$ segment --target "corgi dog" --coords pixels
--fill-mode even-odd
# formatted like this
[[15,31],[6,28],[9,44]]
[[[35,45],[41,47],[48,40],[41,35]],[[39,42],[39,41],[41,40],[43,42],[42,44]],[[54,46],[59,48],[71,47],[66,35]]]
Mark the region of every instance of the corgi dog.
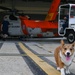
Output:
[[[63,40],[61,40],[61,45],[55,49],[54,54],[55,59],[57,67],[57,70],[60,70],[61,74],[61,75],[65,75],[65,72],[67,73],[66,74],[70,74],[69,67],[71,64],[74,58],[75,53],[74,48],[74,43],[70,44],[65,44]],[[66,69],[66,71],[64,70]]]

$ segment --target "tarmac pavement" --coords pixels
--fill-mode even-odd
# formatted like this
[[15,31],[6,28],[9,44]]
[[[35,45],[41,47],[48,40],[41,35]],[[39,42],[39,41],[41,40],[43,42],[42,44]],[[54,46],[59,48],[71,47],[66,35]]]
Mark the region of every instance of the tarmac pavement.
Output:
[[[54,53],[55,48],[60,45],[60,40],[56,41],[52,40],[54,41],[0,41],[0,74],[3,75],[11,75],[9,74],[14,75],[48,75],[40,68],[39,67],[33,60],[34,59],[32,59],[28,56],[27,55],[23,56],[20,54],[25,54],[19,46],[19,42],[23,43],[24,46],[30,51],[43,60],[53,67],[54,67],[56,71],[56,65],[55,60],[53,55]],[[75,66],[74,68],[75,64],[75,57],[72,64],[70,67],[71,75],[75,75]]]
[[[52,63],[50,64],[56,68],[56,64],[53,54],[54,56],[54,52],[55,48],[59,46],[60,45],[60,41],[54,41],[56,42],[53,41],[49,42],[51,41],[47,42],[49,41],[45,42],[33,42],[25,43],[34,53],[38,54],[42,54],[44,58],[43,58],[46,62],[47,60],[49,64]],[[71,66],[70,65],[70,70],[72,74],[70,75],[75,75],[75,66],[74,68],[75,64],[75,57]],[[49,55],[53,55],[51,56],[49,56]],[[47,57],[47,53],[48,55]],[[51,62],[50,63],[50,61],[51,61]]]
[[[29,68],[27,64],[23,58],[21,57],[23,56],[8,56],[10,55],[6,56],[5,54],[20,54],[20,53],[17,48],[15,43],[11,42],[3,42],[3,44],[1,48],[0,48],[0,75],[34,75]],[[2,55],[3,53],[3,56],[1,56]]]

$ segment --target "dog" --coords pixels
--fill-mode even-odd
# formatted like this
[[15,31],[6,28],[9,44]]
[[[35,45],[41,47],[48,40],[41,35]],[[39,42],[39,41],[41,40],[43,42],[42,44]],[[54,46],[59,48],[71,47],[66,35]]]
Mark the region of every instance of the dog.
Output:
[[[65,75],[65,72],[67,73],[66,74],[70,74],[69,67],[71,65],[74,58],[75,53],[74,48],[75,43],[69,44],[65,44],[63,40],[61,40],[61,45],[56,48],[54,52],[54,55],[57,67],[57,70],[60,70],[61,74],[61,75]],[[66,71],[64,70],[66,69]]]

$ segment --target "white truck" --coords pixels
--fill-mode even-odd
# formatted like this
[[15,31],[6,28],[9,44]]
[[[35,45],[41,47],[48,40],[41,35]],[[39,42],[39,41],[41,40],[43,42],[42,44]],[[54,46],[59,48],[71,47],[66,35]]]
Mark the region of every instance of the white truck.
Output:
[[[58,14],[59,12],[58,21],[58,33],[60,36],[64,36],[67,37],[68,42],[71,43],[75,41],[75,4],[62,4],[64,5],[60,5],[59,7],[59,11]],[[67,15],[68,16],[68,24],[67,22],[68,26],[66,27],[64,28],[66,29],[63,29],[63,25],[65,22],[66,21],[62,18]],[[67,13],[68,13],[69,14],[67,14]]]

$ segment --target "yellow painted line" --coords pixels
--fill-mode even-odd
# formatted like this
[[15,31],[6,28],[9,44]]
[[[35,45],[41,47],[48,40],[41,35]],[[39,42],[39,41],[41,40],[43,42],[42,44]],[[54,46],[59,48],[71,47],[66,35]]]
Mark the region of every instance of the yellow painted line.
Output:
[[24,52],[37,64],[47,75],[60,75],[60,72],[58,71],[53,67],[43,60],[33,53],[29,50],[21,43],[19,43],[19,45]]

